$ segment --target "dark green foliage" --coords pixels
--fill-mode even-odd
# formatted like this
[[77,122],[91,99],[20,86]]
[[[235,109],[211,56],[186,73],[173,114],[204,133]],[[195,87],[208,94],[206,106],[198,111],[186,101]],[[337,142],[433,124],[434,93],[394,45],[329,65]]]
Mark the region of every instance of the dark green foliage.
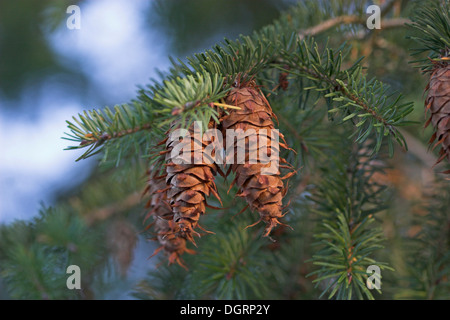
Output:
[[[135,294],[139,298],[162,299],[172,298],[179,299],[238,299],[263,298],[267,295],[269,282],[262,281],[272,273],[268,267],[269,261],[266,254],[267,250],[264,246],[267,242],[261,241],[259,233],[246,231],[244,227],[250,223],[251,219],[232,219],[233,213],[229,212],[225,215],[220,217],[219,221],[214,222],[209,219],[205,225],[206,229],[212,224],[221,230],[213,235],[205,235],[197,241],[196,255],[183,257],[189,265],[189,269],[196,272],[188,272],[180,267],[163,265],[155,272],[149,272],[150,279],[140,283]],[[173,283],[175,286],[166,286],[167,283]],[[172,282],[174,278],[179,281]]]
[[[0,6],[0,49],[1,54],[0,65],[0,94],[7,99],[13,101],[19,98],[22,90],[27,89],[31,82],[35,82],[42,76],[50,76],[52,72],[60,77],[59,79],[70,78],[72,86],[75,81],[85,80],[80,73],[63,64],[53,52],[46,33],[50,25],[54,26],[64,21],[65,10],[69,4],[76,4],[80,1],[44,1],[29,2],[25,5],[14,1],[1,1]],[[14,104],[2,104],[2,108],[9,106],[18,107]],[[33,116],[34,111],[31,107],[27,112]]]
[[[17,222],[9,227],[0,229],[0,237],[2,245],[1,254],[1,275],[9,289],[9,293],[12,298],[39,299],[71,299],[82,298],[90,295],[90,286],[95,283],[95,279],[103,273],[108,258],[105,249],[98,245],[103,243],[101,228],[93,232],[82,219],[72,211],[49,208],[43,208],[39,217],[28,223]],[[68,290],[66,284],[67,277],[66,268],[73,264],[78,265],[83,272],[83,290]]]
[[375,265],[382,270],[389,269],[386,263],[378,261],[374,255],[379,250],[383,248],[381,244],[384,239],[382,230],[374,215],[383,210],[387,203],[386,199],[385,188],[373,180],[374,176],[383,172],[382,161],[369,157],[368,146],[360,147],[356,146],[350,147],[342,145],[339,153],[331,158],[321,170],[324,177],[311,197],[315,204],[311,207],[318,220],[318,226],[315,234],[317,250],[311,260],[317,269],[310,274],[323,291],[321,296],[327,294],[328,298],[347,299],[357,298],[361,299],[365,298],[374,299],[373,295],[366,285],[367,275],[366,270],[368,266]]
[[409,124],[405,118],[413,109],[413,103],[401,103],[402,96],[398,94],[394,96],[388,86],[374,79],[367,79],[358,60],[349,68],[341,70],[348,48],[344,46],[335,51],[327,48],[320,53],[318,44],[313,41],[303,41],[294,54],[287,52],[282,61],[289,67],[283,71],[305,77],[312,80],[314,84],[306,89],[312,89],[322,92],[327,100],[330,114],[338,113],[341,117],[343,123],[351,119],[357,129],[350,137],[356,136],[356,142],[362,143],[374,135],[377,142],[372,153],[377,153],[381,146],[383,138],[387,136],[391,157],[393,152],[392,139],[396,139],[400,145],[406,148],[406,144],[403,137],[396,127]]
[[409,25],[411,30],[411,34],[409,37],[417,42],[419,47],[413,49],[413,55],[420,55],[425,52],[428,56],[425,58],[422,56],[413,62],[417,63],[423,71],[428,71],[432,69],[432,60],[444,56],[448,56],[450,52],[450,2],[447,0],[442,1],[428,1],[418,6],[414,14],[411,18],[413,22]]
[[199,288],[202,296],[206,295],[212,298],[219,299],[235,299],[264,298],[268,292],[268,284],[266,280],[270,271],[267,268],[270,258],[265,260],[265,252],[262,247],[264,242],[260,240],[258,235],[245,229],[245,225],[236,221],[234,225],[229,228],[224,228],[223,232],[212,239],[201,248],[202,260],[195,264],[196,272],[191,276],[193,285]]
[[[66,149],[71,150],[88,147],[88,150],[81,156],[77,160],[85,159],[96,154],[102,150],[101,148],[105,142],[111,139],[120,138],[126,135],[132,136],[128,141],[128,145],[118,145],[114,146],[122,151],[118,156],[117,162],[120,162],[122,152],[127,150],[129,145],[138,146],[132,152],[136,154],[141,154],[140,149],[141,145],[149,147],[152,135],[148,134],[152,120],[151,114],[140,104],[135,103],[132,106],[128,105],[116,106],[113,111],[107,107],[102,110],[85,111],[83,115],[79,115],[78,118],[73,117],[74,123],[67,121],[68,126],[72,133],[68,134],[69,138],[62,137],[67,140],[79,142],[79,146],[71,146]],[[139,136],[142,130],[146,130],[147,134]],[[158,127],[153,128],[158,133]],[[114,140],[121,142],[121,139]],[[105,150],[105,155],[109,152]]]
[[[291,5],[288,1],[270,0],[262,0],[255,2],[252,0],[216,0],[212,7],[209,0],[197,0],[194,2],[190,2],[175,0],[159,0],[151,2],[154,12],[148,19],[149,24],[154,28],[158,30],[162,30],[171,46],[172,51],[178,56],[185,56],[219,41],[224,37],[233,38],[237,37],[241,34],[247,34],[270,23],[279,16],[282,9],[285,9]],[[214,26],[210,29],[208,26]]]
[[[97,299],[103,296],[113,280],[117,280],[119,267],[110,240],[120,239],[123,245],[130,242],[130,239],[122,238],[111,232],[115,222],[123,220],[128,212],[134,211],[136,216],[129,221],[140,221],[136,229],[142,232],[143,228],[140,217],[144,212],[140,202],[140,195],[133,189],[141,183],[141,178],[129,173],[125,176],[110,174],[94,175],[89,186],[67,198],[56,207],[42,207],[38,216],[28,221],[17,221],[9,225],[0,225],[0,275],[6,287],[6,291],[13,299]],[[69,275],[66,271],[69,265],[78,265],[81,271],[81,290],[67,290],[66,282]],[[124,245],[121,250],[131,249]],[[115,202],[111,203],[112,198]]]

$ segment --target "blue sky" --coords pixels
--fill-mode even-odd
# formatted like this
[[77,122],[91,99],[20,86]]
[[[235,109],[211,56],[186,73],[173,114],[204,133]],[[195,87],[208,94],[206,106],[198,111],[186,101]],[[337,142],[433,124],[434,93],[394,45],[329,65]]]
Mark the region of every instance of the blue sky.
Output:
[[[7,223],[17,219],[27,219],[37,214],[41,201],[51,206],[53,191],[62,188],[82,182],[88,176],[90,161],[74,162],[81,152],[63,150],[70,142],[61,138],[67,130],[65,120],[70,120],[72,116],[86,109],[100,108],[104,105],[82,105],[86,98],[75,95],[70,86],[70,79],[62,83],[58,78],[46,77],[26,88],[18,104],[32,104],[35,115],[31,120],[26,114],[20,115],[6,113],[7,108],[0,109],[0,145],[3,149],[0,162],[0,223]],[[48,40],[56,53],[67,66],[81,69],[95,88],[100,88],[102,96],[106,96],[113,105],[127,102],[135,96],[137,85],[145,85],[151,77],[155,76],[155,68],[163,70],[169,66],[164,40],[156,33],[148,32],[148,28],[143,28],[145,11],[150,2],[145,0],[92,0],[83,2],[81,8],[81,30],[69,30],[64,22],[60,28],[48,35]],[[0,104],[7,104],[0,97]]]

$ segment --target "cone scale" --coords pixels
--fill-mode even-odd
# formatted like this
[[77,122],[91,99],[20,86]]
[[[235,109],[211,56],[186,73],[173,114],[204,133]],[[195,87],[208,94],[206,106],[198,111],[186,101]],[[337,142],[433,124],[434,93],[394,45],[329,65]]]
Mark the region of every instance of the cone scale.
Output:
[[[440,146],[439,157],[436,164],[445,159],[450,163],[450,64],[444,62],[440,63],[436,63],[435,67],[431,74],[429,83],[426,89],[428,92],[425,102],[426,112],[430,111],[431,115],[425,125],[426,128],[430,123],[434,127],[434,132],[429,142],[431,146],[434,143],[433,149]],[[450,174],[450,171],[445,172]]]

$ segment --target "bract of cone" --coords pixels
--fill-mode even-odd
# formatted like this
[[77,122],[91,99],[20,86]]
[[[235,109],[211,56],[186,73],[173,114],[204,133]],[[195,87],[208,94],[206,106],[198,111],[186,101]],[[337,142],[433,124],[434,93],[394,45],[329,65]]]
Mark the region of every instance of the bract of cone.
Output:
[[427,96],[425,101],[426,111],[432,112],[425,126],[426,127],[431,123],[435,131],[429,142],[431,146],[434,143],[433,149],[440,146],[439,158],[437,164],[446,158],[450,163],[450,64],[446,63],[444,64],[440,63],[437,64],[432,73],[428,84],[426,90],[428,90]]
[[[262,161],[260,152],[265,148],[267,156],[271,156],[271,151],[279,151],[272,139],[275,127],[273,120],[275,116],[268,101],[260,90],[255,85],[253,81],[240,88],[236,87],[231,89],[225,100],[226,104],[239,107],[240,109],[233,109],[221,117],[221,121],[224,139],[228,138],[225,131],[242,129],[245,134],[232,141],[227,141],[227,153],[226,160],[235,176],[232,185],[236,184],[238,188],[238,196],[245,198],[251,210],[259,212],[260,218],[254,225],[261,221],[266,223],[264,236],[268,236],[274,227],[282,223],[278,220],[284,216],[283,211],[282,200],[287,190],[280,175],[279,167],[280,163],[286,163],[285,159],[279,158],[269,161]],[[279,147],[288,148],[281,133],[277,132],[279,141]],[[237,155],[243,148],[245,152],[245,163],[239,163]],[[233,153],[229,153],[228,144],[234,143]],[[252,159],[257,161],[250,161],[250,154],[254,154]],[[242,143],[241,139],[245,139],[245,144]],[[270,171],[270,175],[266,174]]]
[[[200,234],[196,231],[197,227],[203,230],[199,224],[200,217],[205,214],[207,205],[207,197],[213,194],[220,202],[220,200],[214,180],[218,170],[217,164],[213,163],[207,163],[203,161],[203,152],[206,145],[201,137],[197,136],[191,126],[186,134],[180,142],[179,137],[173,137],[169,134],[166,143],[166,170],[167,174],[165,178],[166,183],[169,187],[167,194],[168,199],[173,212],[173,220],[177,227],[179,235],[189,240],[195,244],[193,236]],[[181,156],[172,154],[173,148],[181,143],[188,147],[188,155]],[[215,126],[214,122],[210,122],[210,127]],[[172,130],[177,127],[173,125]]]

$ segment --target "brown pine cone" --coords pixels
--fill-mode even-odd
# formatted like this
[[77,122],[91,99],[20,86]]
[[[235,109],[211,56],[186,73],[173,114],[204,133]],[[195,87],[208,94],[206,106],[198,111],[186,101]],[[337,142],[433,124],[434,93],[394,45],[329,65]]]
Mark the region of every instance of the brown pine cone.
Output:
[[[178,235],[194,243],[193,234],[200,234],[194,230],[198,227],[204,231],[209,232],[203,229],[198,223],[201,216],[205,214],[208,205],[206,199],[212,193],[220,202],[220,200],[214,180],[218,170],[217,164],[203,162],[204,148],[208,145],[203,142],[201,137],[194,134],[194,126],[191,125],[186,136],[180,141],[178,136],[169,135],[166,141],[166,183],[169,188],[167,195],[169,202],[173,212],[173,220],[179,229]],[[179,155],[172,155],[173,148],[180,147],[182,142],[190,151],[187,156]],[[214,127],[215,123],[211,120],[210,128]],[[173,126],[171,132],[177,127]]]
[[[232,184],[239,187],[238,196],[245,198],[251,210],[259,213],[260,219],[249,227],[253,226],[262,221],[266,223],[264,236],[268,236],[274,227],[282,223],[278,220],[284,216],[282,200],[287,191],[283,181],[295,172],[291,172],[282,178],[278,167],[289,167],[283,164],[287,162],[280,157],[273,157],[270,162],[263,163],[260,153],[251,153],[257,150],[269,149],[266,156],[270,157],[272,151],[279,151],[271,134],[275,128],[273,120],[275,116],[267,100],[261,91],[256,86],[252,80],[241,87],[232,88],[226,99],[226,104],[239,107],[239,110],[233,110],[222,116],[221,121],[224,139],[229,145],[233,144],[233,154],[227,154],[226,160],[228,164],[232,163],[229,169],[236,174]],[[227,141],[227,133],[229,129],[236,130],[241,129],[250,134],[237,137],[236,141]],[[279,140],[278,146],[288,148],[281,133],[277,133]],[[256,156],[256,163],[249,162],[250,155]],[[245,138],[245,146],[239,143]],[[243,164],[238,158],[245,159]],[[265,143],[261,143],[263,138],[266,138]],[[230,151],[227,145],[227,153]]]
[[436,66],[431,75],[429,83],[427,86],[428,93],[425,101],[426,111],[431,110],[431,115],[424,127],[426,128],[431,122],[435,130],[435,131],[429,142],[431,144],[436,141],[434,148],[440,145],[441,147],[437,163],[441,162],[445,157],[450,163],[450,64],[444,62],[442,63],[437,63]]
[[147,225],[146,229],[149,229],[153,224],[156,235],[156,239],[161,244],[152,255],[153,256],[162,250],[168,255],[169,264],[177,263],[182,267],[186,268],[181,257],[185,253],[194,254],[194,251],[186,247],[186,239],[180,236],[178,236],[179,230],[178,226],[173,222],[174,215],[168,201],[167,194],[167,186],[163,177],[156,177],[153,172],[149,171],[149,179],[144,193],[147,193],[151,196],[146,205],[150,210],[144,219],[144,222],[151,217],[153,217],[153,223]]

